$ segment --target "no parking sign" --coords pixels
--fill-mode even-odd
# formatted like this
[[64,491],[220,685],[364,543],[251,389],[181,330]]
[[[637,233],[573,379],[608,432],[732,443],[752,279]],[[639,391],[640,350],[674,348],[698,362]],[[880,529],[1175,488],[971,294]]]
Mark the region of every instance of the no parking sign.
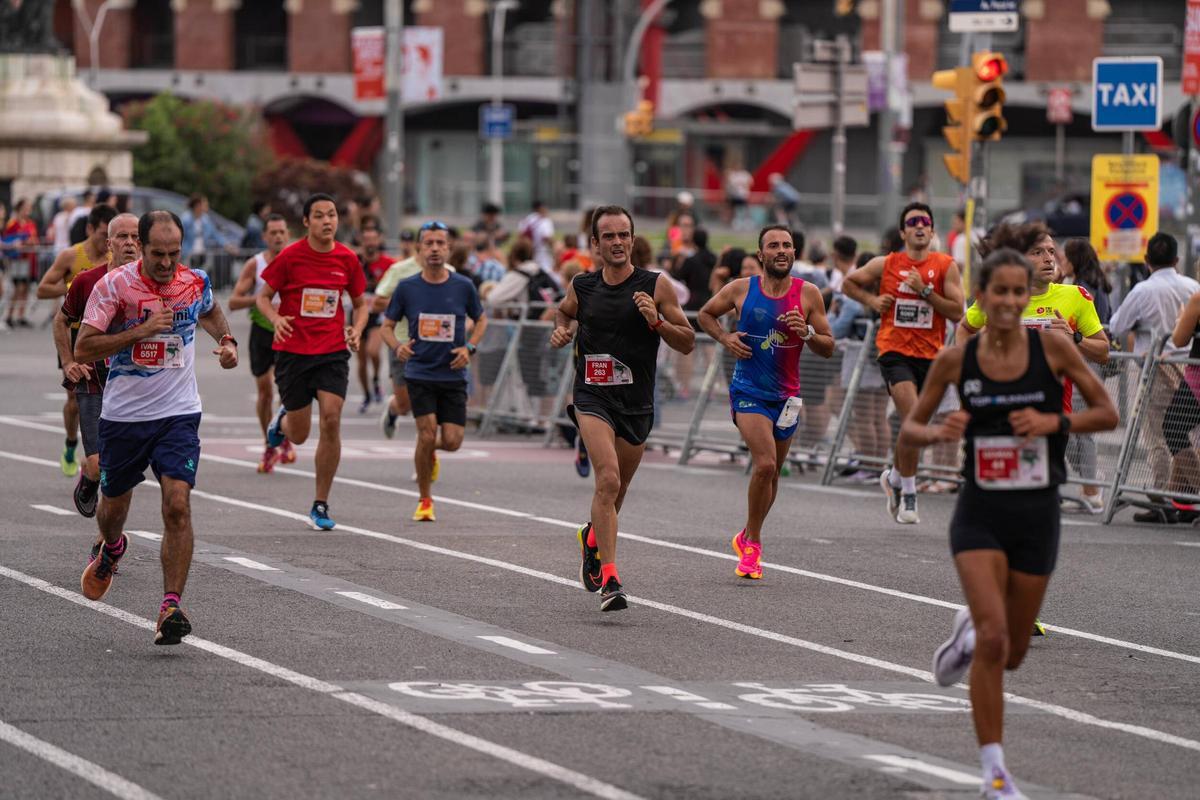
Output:
[[1126,156],[1122,155],[1095,155],[1092,164],[1091,243],[1102,260],[1139,261],[1143,260],[1148,239],[1158,230],[1159,172],[1159,158],[1153,155]]

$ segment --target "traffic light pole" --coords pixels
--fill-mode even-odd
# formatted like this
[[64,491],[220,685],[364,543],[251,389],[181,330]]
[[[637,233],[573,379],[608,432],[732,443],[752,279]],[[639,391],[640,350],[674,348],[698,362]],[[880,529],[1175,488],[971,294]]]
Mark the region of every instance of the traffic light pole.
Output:
[[847,140],[844,109],[846,68],[851,58],[851,47],[848,37],[844,34],[839,34],[836,38],[836,55],[834,85],[835,94],[834,111],[834,124],[832,137],[831,226],[834,237],[840,236],[844,230],[846,179]]

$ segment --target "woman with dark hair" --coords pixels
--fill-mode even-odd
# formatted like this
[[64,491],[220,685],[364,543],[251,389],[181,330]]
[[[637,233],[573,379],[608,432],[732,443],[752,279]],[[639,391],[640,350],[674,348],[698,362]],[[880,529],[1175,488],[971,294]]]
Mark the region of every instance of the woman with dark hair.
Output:
[[[1023,313],[1030,296],[1033,270],[1020,252],[1003,247],[990,254],[976,271],[975,303],[990,321],[979,335],[942,351],[936,358],[914,409],[903,424],[900,440],[912,448],[965,439],[964,480],[950,526],[950,543],[967,607],[956,612],[951,637],[934,652],[933,671],[939,686],[951,686],[969,672],[969,692],[982,769],[982,796],[994,800],[1024,798],[1007,769],[1002,748],[1004,671],[1018,669],[1027,651],[1031,632],[1057,559],[1060,524],[1058,486],[1066,480],[1065,455],[1068,433],[1112,430],[1118,423],[1118,415],[1102,384],[1085,363],[1077,346],[1054,330],[1025,326]],[[964,407],[934,425],[928,424],[949,386],[956,386]],[[1087,399],[1087,410],[1063,413],[1063,381],[1069,377]]]
[[1067,279],[1062,282],[1084,287],[1092,295],[1101,324],[1107,326],[1111,316],[1110,296],[1113,287],[1109,278],[1102,270],[1097,254],[1088,239],[1078,237],[1067,240],[1062,251],[1065,257],[1062,274]]

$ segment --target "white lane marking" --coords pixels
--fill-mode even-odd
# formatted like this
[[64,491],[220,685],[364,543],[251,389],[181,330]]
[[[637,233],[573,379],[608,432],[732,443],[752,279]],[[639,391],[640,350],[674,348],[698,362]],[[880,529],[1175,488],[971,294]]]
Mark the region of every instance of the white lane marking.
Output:
[[125,533],[152,541],[162,542],[163,537],[161,534],[140,530],[129,530]]
[[895,772],[915,771],[935,776],[957,784],[966,785],[975,785],[981,782],[981,777],[956,770],[925,763],[917,759],[895,755],[864,755],[865,759],[881,763],[893,768]]
[[386,610],[408,610],[407,607],[399,604],[356,591],[336,591],[335,594]]
[[514,649],[525,653],[541,655],[556,655],[556,651],[550,650],[511,638],[497,635],[479,635],[476,638]]
[[279,569],[248,558],[237,556],[224,556],[223,560],[251,569],[262,571],[280,571]]
[[[631,600],[647,607],[746,634],[915,678],[930,683],[935,682],[931,672],[835,648],[657,601],[631,596]],[[1107,720],[1069,708],[1005,692],[1005,698],[1012,703],[1029,707],[1082,724],[1127,733],[1151,740],[1200,752],[1200,742],[1150,728]],[[578,581],[504,561],[353,526],[339,524],[339,530],[493,567],[555,583],[575,589]],[[255,510],[300,522],[307,522],[307,517],[298,513],[194,489],[193,495],[229,505]],[[58,467],[56,462],[0,451],[0,456]],[[1200,660],[1183,654],[1171,654],[1185,660]],[[966,684],[957,684],[959,688],[967,689]],[[1089,634],[1083,634],[1085,638],[1094,638]],[[1108,637],[1094,637],[1101,641]],[[1115,644],[1119,640],[1108,640]]]
[[1192,547],[1200,547],[1200,542],[1178,541],[1174,543],[1181,546]]
[[833,544],[832,540],[827,539],[823,538],[817,538],[815,537],[809,540],[819,544]]
[[[411,728],[476,751],[561,782],[605,800],[642,800],[638,796],[556,764],[460,731],[346,690],[341,687],[233,649],[195,636],[190,636],[182,641],[188,645],[309,690],[324,694],[391,719]],[[154,630],[155,623],[106,604],[88,600],[80,595],[0,564],[0,575],[143,629]]]
[[59,516],[74,516],[75,512],[49,505],[43,504],[31,504],[32,508]]
[[699,707],[714,710],[736,710],[736,706],[722,702],[710,701],[704,697],[677,687],[667,686],[647,686],[641,688],[684,702],[693,703]]
[[343,692],[333,696],[343,701],[394,720],[410,727],[546,776],[606,800],[639,800],[638,796],[608,784],[553,763],[463,732],[359,694],[350,692]]
[[26,751],[60,768],[77,776],[116,797],[126,800],[162,800],[159,796],[109,771],[98,765],[42,740],[0,720],[0,740]]

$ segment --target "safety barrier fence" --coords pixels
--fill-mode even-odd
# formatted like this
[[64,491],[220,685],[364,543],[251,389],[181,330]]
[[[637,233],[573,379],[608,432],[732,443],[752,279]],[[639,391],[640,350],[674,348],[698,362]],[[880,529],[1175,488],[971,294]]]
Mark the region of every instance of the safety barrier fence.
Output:
[[[1200,381],[1200,361],[1162,354],[1162,342],[1150,354],[1111,352],[1105,365],[1092,365],[1118,410],[1119,424],[1113,431],[1071,436],[1068,447],[1068,485],[1062,492],[1066,505],[1100,514],[1106,523],[1125,505],[1164,509],[1175,503],[1200,503]],[[875,321],[861,321],[858,338],[838,340],[834,357],[827,360],[806,352],[801,362],[802,417],[789,458],[792,466],[819,474],[824,485],[852,482],[872,483],[889,463],[899,421],[875,363]],[[573,425],[566,413],[574,377],[571,347],[553,351],[548,344],[553,324],[540,310],[522,306],[489,311],[489,330],[472,367],[472,411],[484,437],[507,431],[540,437],[547,448],[572,436]],[[727,392],[735,361],[724,347],[698,331],[695,350],[687,357],[661,347],[654,428],[647,445],[676,454],[678,463],[685,466],[703,453],[737,461],[749,455],[732,421]],[[961,444],[925,448],[917,473],[929,490],[952,490],[961,480]],[[938,409],[938,416],[958,409],[958,394],[951,388]],[[1082,393],[1074,391],[1074,408],[1082,408]]]

